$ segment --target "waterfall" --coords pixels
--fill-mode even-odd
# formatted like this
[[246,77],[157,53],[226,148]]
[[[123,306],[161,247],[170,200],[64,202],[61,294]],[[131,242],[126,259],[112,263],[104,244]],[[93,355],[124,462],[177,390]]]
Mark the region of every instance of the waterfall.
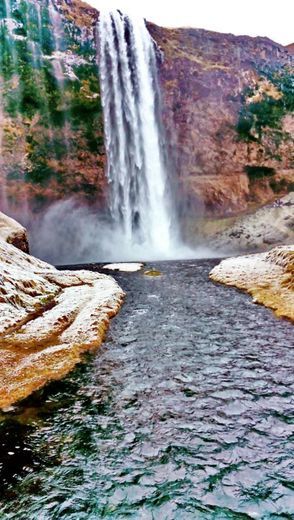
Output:
[[[13,31],[15,27],[12,17],[11,0],[4,0],[4,4],[5,8],[4,13],[5,18],[3,19],[2,26],[2,39],[3,49],[9,50],[12,82],[11,83],[13,90],[15,90],[17,99],[19,92],[18,86],[17,63],[17,56],[14,39]],[[7,187],[6,170],[3,155],[4,127],[4,121],[5,117],[4,110],[4,97],[3,99],[4,85],[3,56],[6,52],[2,50],[3,55],[0,58],[0,134],[0,206],[0,210],[6,211],[8,206],[7,199]]]
[[48,11],[51,24],[52,28],[52,32],[54,44],[54,52],[52,56],[53,58],[53,67],[56,80],[62,93],[64,92],[64,74],[62,61],[63,57],[63,49],[64,35],[62,21],[60,13],[54,5],[52,0],[50,0],[48,6]]
[[141,251],[145,256],[163,258],[173,255],[175,230],[167,186],[168,177],[164,157],[164,146],[160,129],[160,117],[155,45],[146,27],[143,19],[124,15],[117,11],[100,12],[99,29],[100,53],[100,76],[105,132],[105,143],[107,154],[107,174],[110,191],[110,210],[116,229],[129,253]]
[[[48,10],[52,31],[54,46],[54,51],[52,55],[52,64],[55,78],[60,92],[61,102],[62,106],[65,108],[66,103],[65,98],[65,87],[64,58],[65,60],[64,51],[65,34],[64,31],[62,18],[58,8],[54,5],[53,0],[49,0]],[[64,110],[64,116],[63,133],[64,143],[67,150],[70,150],[70,140],[68,124],[66,110]]]

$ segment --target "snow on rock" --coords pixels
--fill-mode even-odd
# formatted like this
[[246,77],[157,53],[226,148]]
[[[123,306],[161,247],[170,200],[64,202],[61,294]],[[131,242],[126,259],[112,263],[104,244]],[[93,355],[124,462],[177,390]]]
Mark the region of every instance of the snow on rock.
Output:
[[28,253],[29,251],[29,247],[26,229],[13,219],[0,212],[0,238],[9,243]]
[[294,246],[290,245],[277,247],[266,253],[230,258],[224,260],[211,271],[210,278],[214,281],[239,288],[246,291],[253,296],[254,302],[263,304],[273,309],[277,316],[284,317],[294,321]]
[[104,269],[120,271],[125,272],[133,272],[140,271],[143,267],[144,263],[111,263],[113,264],[108,264],[104,265]]
[[43,386],[49,381],[62,378],[66,374],[80,361],[83,352],[97,348],[101,343],[109,323],[109,319],[117,313],[123,301],[124,293],[113,278],[107,275],[84,271],[59,271],[52,266],[21,251],[5,241],[3,232],[0,237],[0,408],[4,409]]
[[265,251],[282,244],[292,244],[294,239],[294,192],[292,192],[271,204],[265,206],[250,214],[244,215],[238,218],[234,224],[230,225],[227,229],[218,232],[209,238],[209,242],[213,248],[226,254],[230,254],[255,253]]

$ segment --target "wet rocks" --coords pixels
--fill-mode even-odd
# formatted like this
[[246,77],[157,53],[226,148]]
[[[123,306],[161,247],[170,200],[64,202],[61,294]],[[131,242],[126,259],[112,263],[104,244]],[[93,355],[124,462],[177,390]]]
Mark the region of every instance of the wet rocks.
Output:
[[43,386],[49,381],[62,378],[80,361],[84,352],[97,348],[101,343],[109,323],[109,319],[117,313],[122,303],[124,293],[113,279],[106,275],[84,271],[59,271],[53,267],[17,249],[0,238],[0,408],[6,408]]
[[210,276],[211,280],[218,282],[244,290],[250,294],[256,303],[260,303],[272,309],[277,316],[287,318],[294,321],[294,245],[276,247],[267,253],[231,258],[224,260],[211,271]]

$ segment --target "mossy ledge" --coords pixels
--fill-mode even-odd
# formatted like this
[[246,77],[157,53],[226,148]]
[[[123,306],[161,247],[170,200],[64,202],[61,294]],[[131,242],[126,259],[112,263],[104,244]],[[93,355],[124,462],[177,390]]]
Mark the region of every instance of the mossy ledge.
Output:
[[266,253],[238,257],[225,259],[211,271],[210,276],[211,280],[227,285],[236,287],[249,293],[253,298],[254,302],[262,304],[272,309],[278,317],[284,317],[294,322],[294,245],[277,247]]

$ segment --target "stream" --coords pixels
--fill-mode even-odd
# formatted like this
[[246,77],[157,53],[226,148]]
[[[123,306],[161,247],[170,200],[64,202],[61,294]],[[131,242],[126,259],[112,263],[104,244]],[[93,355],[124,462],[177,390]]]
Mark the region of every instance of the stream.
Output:
[[[113,273],[127,294],[126,302],[118,316],[113,319],[106,341],[96,354],[87,356],[87,361],[62,381],[53,383],[27,400],[15,410],[0,416],[0,520],[57,520],[134,519],[138,520],[257,519],[293,519],[294,515],[293,325],[275,317],[270,310],[254,304],[250,297],[234,289],[212,284],[207,275],[217,260],[150,263],[144,269],[158,269],[162,276],[145,276],[143,271],[136,273]],[[89,269],[100,270],[101,266],[90,264]]]

